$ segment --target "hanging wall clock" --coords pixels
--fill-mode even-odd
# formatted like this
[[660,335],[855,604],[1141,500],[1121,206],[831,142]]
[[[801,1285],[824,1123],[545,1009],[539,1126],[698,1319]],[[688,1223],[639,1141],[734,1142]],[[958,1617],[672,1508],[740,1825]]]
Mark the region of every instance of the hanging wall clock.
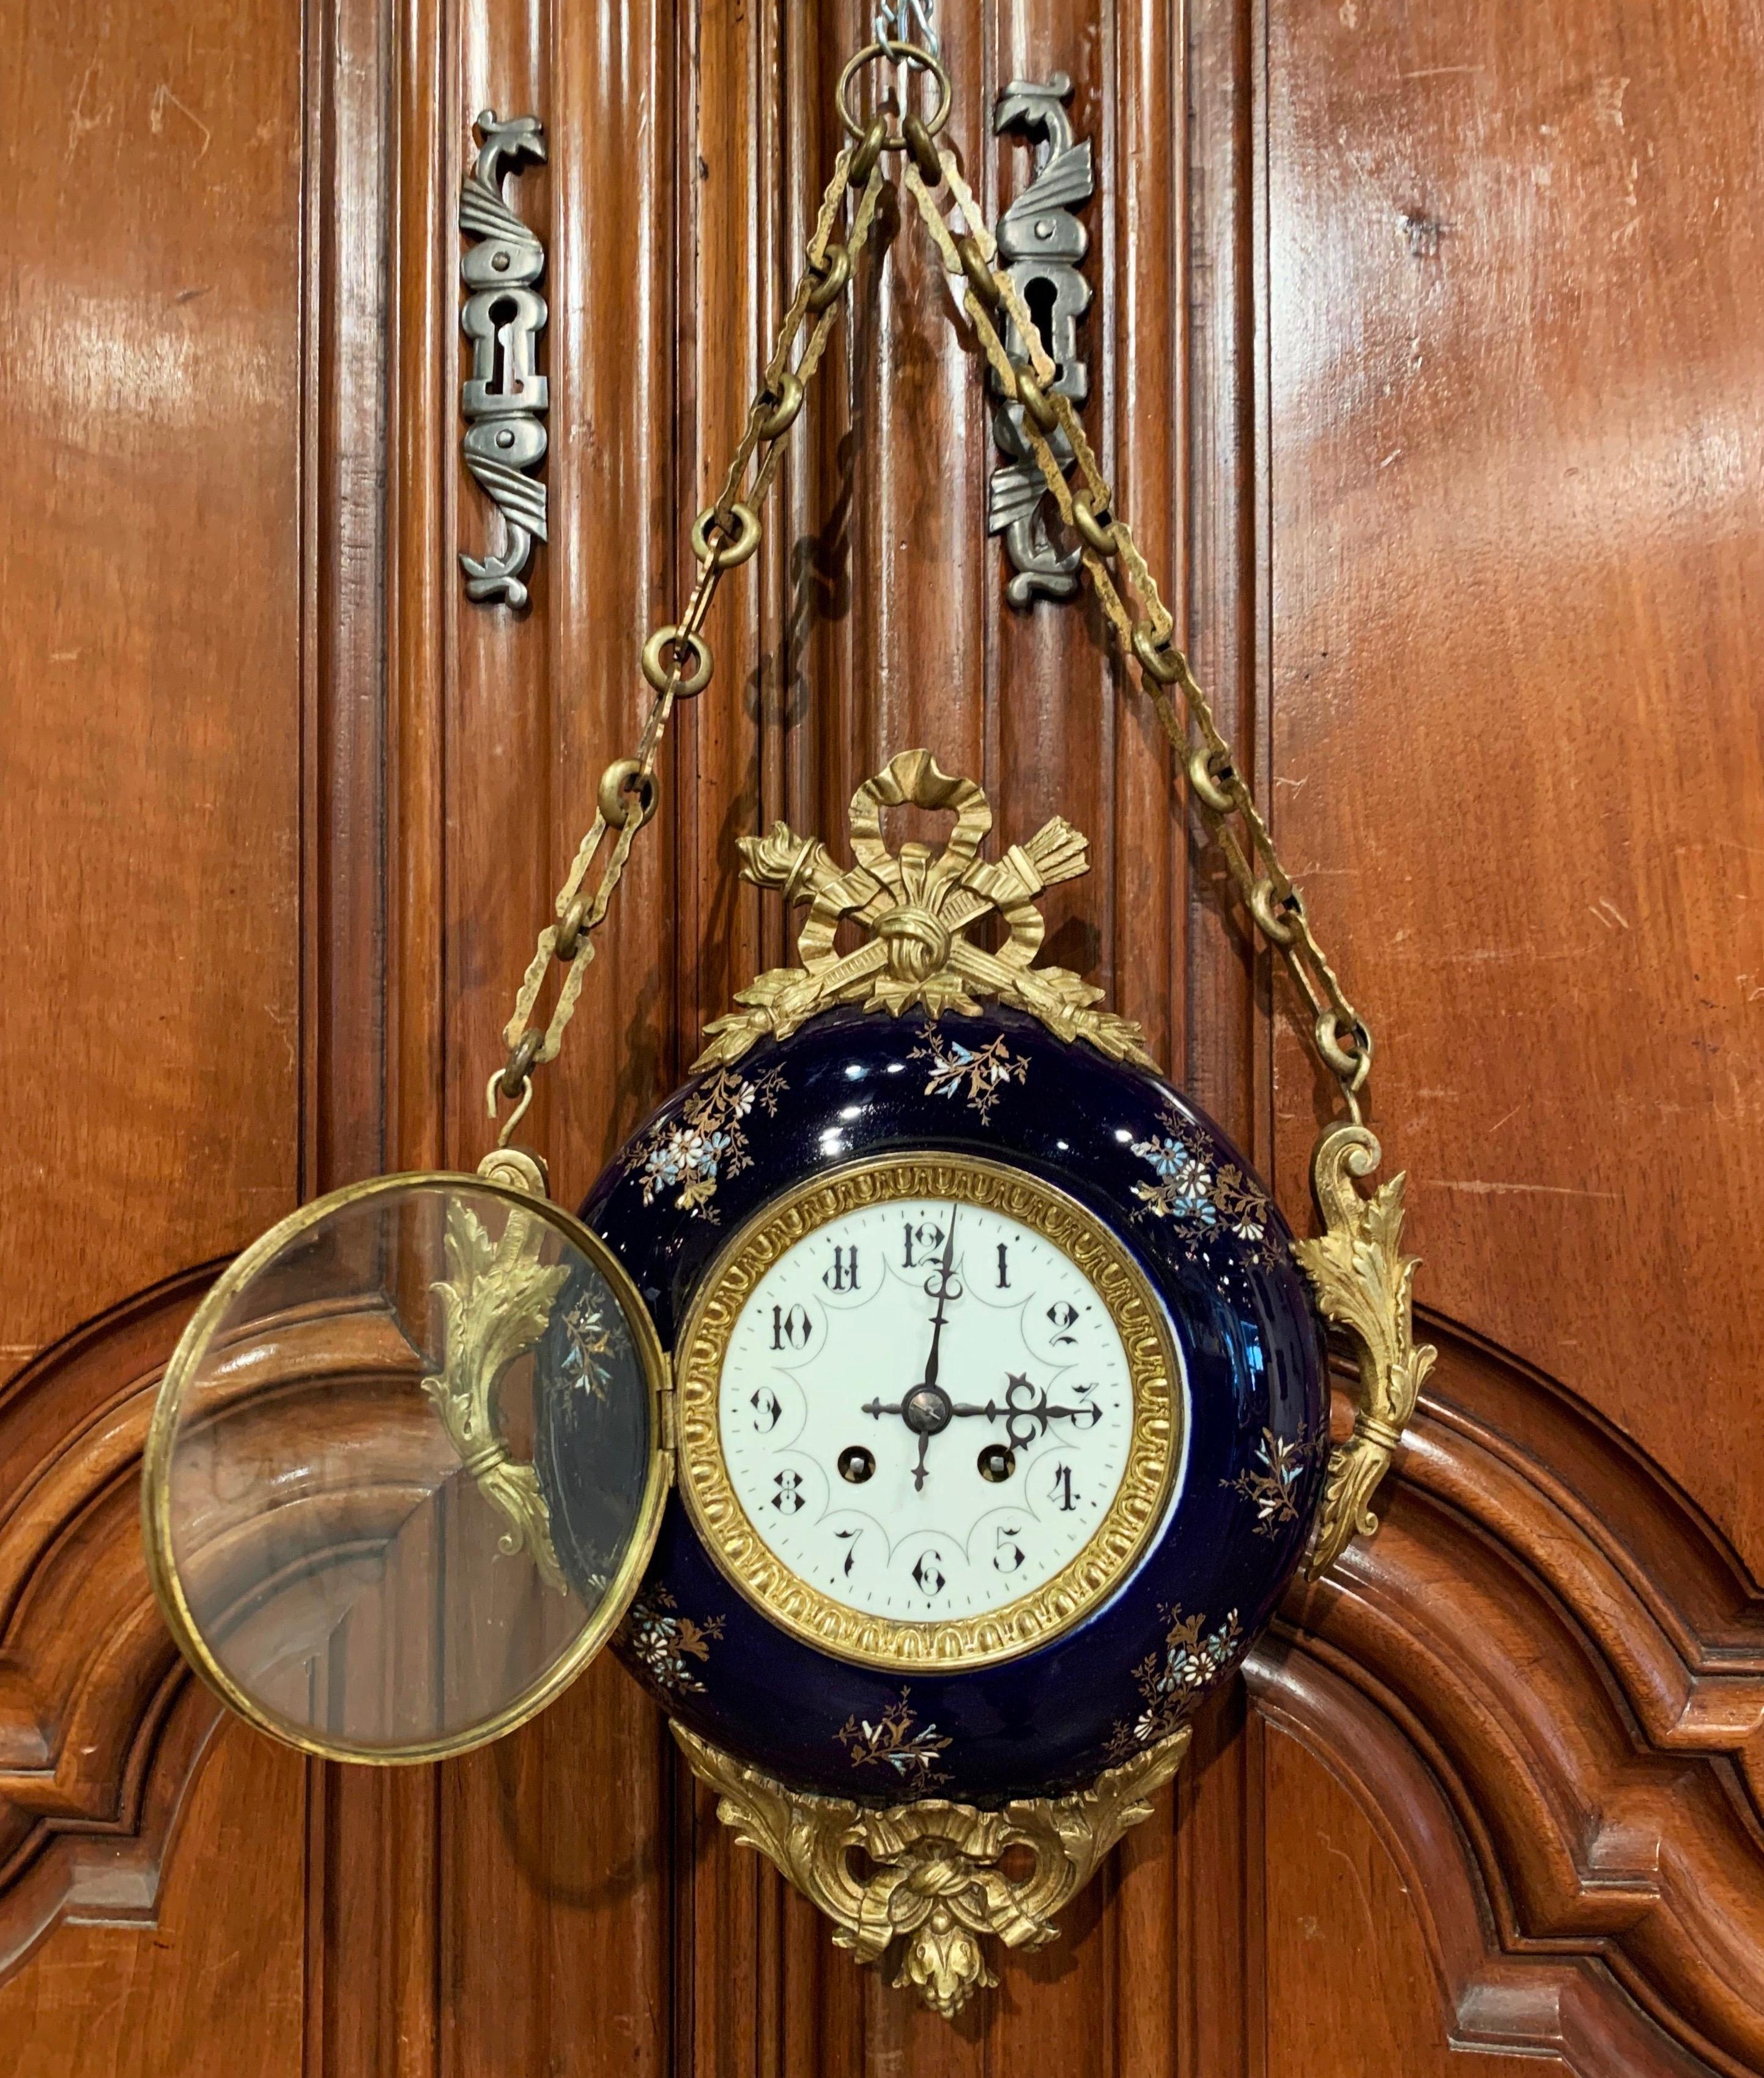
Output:
[[[305,1750],[365,1763],[432,1760],[500,1736],[544,1707],[609,1642],[657,1700],[724,1818],[831,1917],[837,1941],[949,2014],[995,1976],[987,1942],[1032,1947],[1182,1761],[1194,1713],[1229,1679],[1300,1566],[1320,1573],[1362,1531],[1432,1354],[1412,1346],[1400,1179],[1362,1195],[1380,1150],[1361,1116],[1372,1042],[1332,972],[1037,335],[949,149],[949,77],[931,50],[878,42],[854,56],[838,91],[847,132],[773,357],[723,486],[691,530],[699,576],[682,615],[645,645],[646,724],[599,787],[597,812],[520,991],[487,1097],[502,1141],[477,1175],[380,1178],[302,1208],[238,1259],[198,1312],[168,1371],[148,1450],[143,1508],[156,1588],[181,1648],[235,1709]],[[759,546],[765,498],[896,165],[993,383],[1021,407],[1025,443],[1254,923],[1296,977],[1343,1109],[1314,1158],[1323,1235],[1299,1242],[1240,1152],[1158,1073],[1140,1032],[1078,975],[1040,962],[1042,895],[1087,870],[1086,839],[1061,820],[997,843],[985,794],[915,748],[862,782],[835,846],[780,826],[740,845],[745,876],[805,913],[796,964],[759,977],[711,1027],[691,1077],[617,1156],[577,1216],[552,1203],[542,1163],[509,1145],[540,1069],[557,1058],[630,853],[658,808],[657,761],[670,716],[712,678],[707,615],[721,579]],[[1358,1357],[1360,1399],[1351,1437],[1330,1441],[1324,1318]],[[924,118],[854,111],[865,74],[906,65],[934,90]],[[941,844],[890,843],[886,812],[908,805],[948,817]]]

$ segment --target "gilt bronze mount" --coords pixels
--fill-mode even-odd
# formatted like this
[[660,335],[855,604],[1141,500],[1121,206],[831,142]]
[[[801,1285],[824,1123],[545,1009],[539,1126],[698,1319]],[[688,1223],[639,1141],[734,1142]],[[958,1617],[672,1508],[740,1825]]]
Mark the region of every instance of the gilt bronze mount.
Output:
[[1017,1800],[995,1811],[934,1799],[878,1808],[791,1790],[757,1769],[732,1759],[675,1722],[671,1728],[697,1778],[718,1793],[718,1817],[744,1844],[766,1855],[798,1891],[834,1922],[834,1940],[863,1965],[879,1965],[900,1942],[896,1988],[915,1988],[932,2010],[953,2018],[977,1990],[997,1984],[984,1943],[990,1938],[1011,1950],[1042,1948],[1059,1937],[1053,1917],[1087,1884],[1122,1835],[1151,1816],[1153,1798],[1177,1773],[1192,1738],[1188,1726],[1069,1796]]

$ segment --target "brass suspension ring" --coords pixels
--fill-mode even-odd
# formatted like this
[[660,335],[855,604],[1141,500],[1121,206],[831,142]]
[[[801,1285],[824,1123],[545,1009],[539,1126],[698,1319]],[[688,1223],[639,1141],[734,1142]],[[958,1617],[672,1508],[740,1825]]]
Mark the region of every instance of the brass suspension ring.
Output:
[[790,430],[803,409],[806,394],[803,382],[794,372],[786,371],[778,377],[775,385],[769,385],[761,399],[761,406],[770,406],[759,423],[759,438],[769,441],[777,440]]
[[[853,112],[849,96],[851,86],[859,72],[877,61],[906,65],[931,74],[938,84],[939,97],[936,110],[924,126],[926,134],[934,140],[946,126],[952,107],[953,90],[949,75],[939,58],[919,45],[906,42],[889,43],[879,40],[859,50],[848,63],[840,77],[836,92],[837,105],[844,127],[850,136],[861,143],[866,138],[868,126]],[[897,153],[907,149],[907,139],[898,127],[881,146],[884,151]]]
[[1270,944],[1281,949],[1291,946],[1297,940],[1299,926],[1303,917],[1303,902],[1295,887],[1282,898],[1272,878],[1264,878],[1256,880],[1248,902],[1253,917]]
[[[713,564],[720,572],[743,565],[758,550],[763,535],[763,524],[752,507],[745,503],[734,503],[724,512],[712,506],[699,515],[692,531],[690,544],[695,558],[702,564]],[[715,542],[711,538],[713,528],[721,538]]]
[[511,1051],[507,1065],[493,1080],[493,1087],[511,1102],[519,1097],[524,1087],[530,1083],[532,1070],[543,1048],[544,1033],[529,1030]]
[[659,806],[659,791],[653,772],[646,774],[637,759],[624,759],[609,766],[599,782],[597,806],[611,828],[622,830],[628,823],[633,798],[638,802],[640,812],[640,828],[653,819]]
[[1369,1078],[1373,1062],[1373,1038],[1362,1022],[1349,1022],[1332,1008],[1323,1012],[1316,1021],[1316,1037],[1318,1049],[1351,1098],[1362,1090]]
[[1120,553],[1120,543],[1111,515],[1109,501],[1106,497],[1095,504],[1082,494],[1075,494],[1073,499],[1073,524],[1086,545],[1104,560],[1112,560]]
[[710,645],[703,634],[671,624],[657,630],[645,646],[641,661],[644,676],[653,690],[665,695],[671,688],[678,697],[690,699],[703,691],[711,681],[714,661]]

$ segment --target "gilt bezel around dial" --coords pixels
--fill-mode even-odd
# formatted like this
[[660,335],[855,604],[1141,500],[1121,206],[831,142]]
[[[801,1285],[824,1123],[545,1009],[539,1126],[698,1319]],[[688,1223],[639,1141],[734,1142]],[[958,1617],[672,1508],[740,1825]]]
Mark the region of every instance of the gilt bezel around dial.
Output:
[[[1183,1454],[1185,1387],[1179,1352],[1162,1306],[1128,1250],[1101,1221],[1059,1188],[1024,1170],[959,1154],[892,1155],[863,1161],[801,1184],[756,1215],[722,1250],[699,1289],[677,1345],[678,1482],[694,1525],[719,1567],[744,1596],[781,1627],[826,1652],[866,1667],[974,1667],[1000,1663],[1033,1650],[1083,1619],[1128,1577],[1161,1521]],[[746,1304],[761,1279],[792,1248],[834,1220],[875,1206],[922,1199],[986,1209],[1016,1221],[1053,1243],[1099,1296],[1126,1353],[1133,1398],[1126,1466],[1113,1500],[1087,1542],[1055,1575],[1017,1600],[981,1614],[927,1621],[885,1617],[842,1603],[798,1574],[771,1548],[742,1505],[724,1460],[719,1391],[725,1357]]]

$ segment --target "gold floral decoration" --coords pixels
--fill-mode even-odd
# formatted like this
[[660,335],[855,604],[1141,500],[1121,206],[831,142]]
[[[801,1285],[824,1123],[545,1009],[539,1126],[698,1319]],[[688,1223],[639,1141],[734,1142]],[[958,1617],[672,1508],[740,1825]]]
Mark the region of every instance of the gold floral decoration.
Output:
[[566,1347],[561,1367],[566,1381],[598,1400],[605,1401],[609,1379],[607,1361],[613,1354],[613,1336],[601,1308],[585,1292],[562,1316],[561,1325]]
[[713,1616],[699,1623],[680,1614],[674,1596],[665,1588],[657,1584],[632,1604],[623,1632],[625,1644],[660,1688],[670,1693],[704,1693],[705,1686],[688,1663],[708,1663],[711,1646],[723,1639],[724,1618]]
[[1123,1834],[1151,1815],[1151,1797],[1176,1774],[1191,1736],[1184,1725],[1157,1746],[1105,1772],[1087,1789],[1065,1797],[1023,1799],[990,1811],[944,1800],[921,1799],[883,1809],[790,1789],[674,1724],[673,1732],[698,1777],[719,1795],[718,1815],[742,1843],[766,1855],[794,1886],[834,1922],[834,1940],[863,1965],[879,1964],[898,1941],[903,1943],[895,1986],[915,1988],[928,2007],[947,2017],[958,2013],[977,1990],[998,1983],[984,1944],[990,1938],[1009,1949],[1038,1950],[1058,1937],[1053,1916],[1087,1883]]
[[892,1771],[903,1784],[917,1789],[936,1786],[948,1778],[937,1760],[952,1743],[932,1725],[916,1728],[916,1714],[910,1703],[910,1688],[903,1688],[899,1698],[874,1723],[852,1717],[835,1736],[847,1750],[854,1769],[869,1767]]
[[1153,1748],[1174,1736],[1186,1722],[1205,1693],[1226,1674],[1242,1642],[1239,1612],[1233,1610],[1209,1633],[1203,1616],[1184,1616],[1179,1607],[1163,1611],[1169,1625],[1162,1651],[1148,1655],[1132,1671],[1145,1707],[1133,1724],[1117,1724],[1109,1746],[1110,1757],[1120,1762],[1132,1753]]
[[915,1049],[909,1058],[931,1063],[924,1094],[949,1098],[961,1096],[982,1121],[988,1120],[1002,1091],[1011,1083],[1026,1083],[1029,1063],[1026,1057],[1013,1054],[1003,1037],[995,1037],[985,1045],[966,1046],[957,1040],[933,1033],[925,1045]]
[[567,1265],[547,1266],[539,1259],[548,1229],[537,1216],[511,1207],[500,1241],[493,1244],[483,1224],[469,1207],[455,1199],[448,1203],[444,1241],[451,1278],[432,1287],[442,1301],[444,1329],[443,1369],[422,1381],[456,1451],[485,1498],[509,1523],[499,1547],[509,1555],[525,1550],[548,1587],[568,1591],[553,1540],[548,1510],[533,1466],[514,1459],[497,1426],[494,1400],[498,1383],[510,1366],[539,1344],[549,1326],[557,1299],[570,1274]]
[[1210,1238],[1228,1236],[1269,1260],[1274,1253],[1273,1204],[1265,1191],[1236,1163],[1218,1162],[1175,1111],[1166,1109],[1159,1132],[1132,1144],[1132,1153],[1153,1170],[1157,1181],[1135,1184],[1135,1194],[1151,1216],[1174,1222],[1191,1252]]
[[1372,1536],[1378,1525],[1369,1500],[1392,1460],[1437,1352],[1414,1344],[1412,1293],[1418,1259],[1400,1254],[1406,1179],[1401,1174],[1364,1198],[1353,1179],[1371,1175],[1382,1158],[1378,1141],[1364,1126],[1343,1124],[1324,1131],[1313,1157],[1313,1184],[1327,1229],[1323,1237],[1297,1243],[1296,1258],[1312,1283],[1321,1312],[1345,1332],[1357,1356],[1361,1387],[1353,1435],[1331,1454],[1321,1514],[1306,1569],[1312,1578],[1320,1577],[1357,1533]]
[[1298,1498],[1307,1469],[1327,1444],[1327,1434],[1316,1435],[1307,1426],[1295,1437],[1282,1437],[1270,1426],[1261,1430],[1255,1463],[1222,1484],[1252,1504],[1255,1510],[1257,1534],[1271,1536],[1299,1519]]
[[[1151,1065],[1139,1026],[1097,1008],[1103,992],[1066,970],[1033,966],[1046,933],[1037,902],[1046,888],[1089,871],[1086,839],[1058,817],[993,863],[978,856],[994,820],[986,795],[974,782],[945,774],[928,750],[904,753],[857,791],[849,819],[856,865],[841,870],[822,844],[777,824],[769,837],[741,840],[744,878],[811,910],[799,941],[803,966],[768,972],[736,996],[740,1010],[710,1024],[699,1069],[737,1062],[763,1037],[786,1038],[820,1012],[845,1004],[898,1016],[916,1006],[935,1020],[947,1013],[978,1016],[986,997],[1031,1013],[1065,1041],[1083,1039],[1115,1058]],[[881,836],[882,809],[907,804],[954,813],[957,825],[941,851],[910,841],[893,854]],[[996,954],[971,942],[967,933],[994,912],[1005,921],[1008,940]],[[848,920],[864,932],[865,943],[842,956],[835,933]]]

